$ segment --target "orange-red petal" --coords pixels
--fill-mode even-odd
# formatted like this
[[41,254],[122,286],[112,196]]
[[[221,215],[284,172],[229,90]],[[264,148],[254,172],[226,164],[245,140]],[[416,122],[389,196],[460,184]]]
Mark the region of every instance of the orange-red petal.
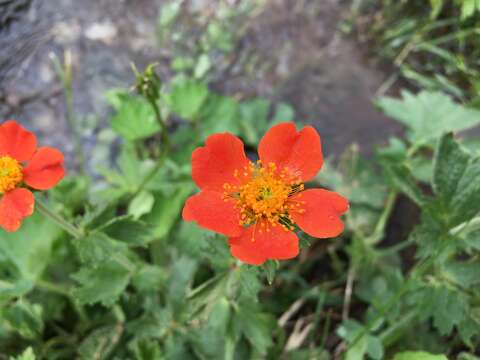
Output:
[[287,122],[276,125],[270,128],[261,140],[258,148],[259,156],[264,165],[271,162],[275,163],[279,169],[286,167],[297,177],[303,181],[307,181],[315,176],[321,168],[323,164],[323,158],[320,137],[317,131],[312,126],[306,126],[297,133],[295,124],[291,122]]
[[40,190],[46,190],[51,188],[57,184],[65,175],[64,162],[64,156],[59,150],[49,147],[43,147],[38,149],[23,171],[24,178],[23,179],[26,184],[35,189]]
[[199,226],[228,236],[238,236],[243,232],[243,227],[239,224],[240,218],[240,213],[235,207],[234,200],[224,201],[223,194],[212,191],[202,191],[190,197],[185,204],[182,215],[184,220],[189,221],[196,221]]
[[14,232],[19,228],[23,219],[33,213],[35,200],[33,194],[28,190],[24,188],[18,188],[4,194],[0,201],[0,227],[9,232]]
[[241,140],[232,134],[226,133],[221,134],[214,134],[207,138],[205,146],[196,149],[192,155],[192,177],[197,186],[204,190],[210,190],[223,192],[223,186],[226,182],[232,185],[239,185],[239,180],[233,176],[236,169],[242,175],[244,171],[244,167],[248,166],[249,162],[244,151],[244,146]]
[[290,199],[301,204],[298,208],[305,211],[301,212],[292,211],[290,214],[294,221],[303,231],[312,236],[318,238],[328,238],[338,236],[344,230],[344,225],[339,216],[346,212],[349,207],[348,200],[334,192],[322,189],[312,189],[301,192]]
[[37,144],[35,135],[31,132],[27,130],[15,121],[13,120],[9,120],[0,125],[0,156],[8,155],[20,162],[29,160],[33,155],[36,149]]
[[254,265],[260,265],[268,259],[284,260],[296,257],[299,253],[299,243],[298,238],[295,233],[286,230],[279,225],[275,226],[267,225],[269,231],[259,225],[254,225],[244,230],[240,237],[230,238],[229,241],[232,255],[243,262]]

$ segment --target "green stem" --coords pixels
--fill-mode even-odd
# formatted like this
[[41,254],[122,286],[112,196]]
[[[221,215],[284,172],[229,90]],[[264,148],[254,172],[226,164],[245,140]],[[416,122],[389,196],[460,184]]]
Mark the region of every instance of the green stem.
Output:
[[83,175],[85,174],[85,156],[83,150],[81,136],[75,119],[73,103],[73,89],[72,82],[73,78],[72,63],[72,57],[71,52],[67,51],[64,55],[64,59],[63,64],[59,61],[57,57],[53,58],[54,65],[57,73],[62,83],[63,91],[65,99],[66,113],[66,119],[70,126],[74,139],[74,145],[79,173]]
[[148,184],[155,176],[162,167],[169,151],[170,146],[169,139],[168,128],[165,122],[162,118],[157,102],[154,98],[147,98],[148,102],[152,107],[154,111],[156,119],[159,124],[161,128],[162,136],[162,144],[163,148],[162,152],[160,156],[157,160],[155,166],[151,170],[145,177],[138,187],[132,195],[131,198],[135,198]]
[[39,289],[46,290],[46,291],[54,293],[68,297],[70,297],[70,293],[68,289],[62,286],[43,280],[40,279],[36,281],[36,285]]
[[75,238],[82,238],[84,235],[83,231],[65,220],[57,214],[51,211],[48,207],[44,205],[42,201],[36,199],[36,209],[43,214],[43,215],[51,220]]

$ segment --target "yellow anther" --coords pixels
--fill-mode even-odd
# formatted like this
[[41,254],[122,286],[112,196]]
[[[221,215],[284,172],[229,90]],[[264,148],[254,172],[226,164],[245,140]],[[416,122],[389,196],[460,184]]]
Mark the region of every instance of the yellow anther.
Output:
[[23,180],[23,176],[22,167],[20,163],[12,157],[8,156],[0,156],[0,193],[4,193],[15,189],[18,184]]

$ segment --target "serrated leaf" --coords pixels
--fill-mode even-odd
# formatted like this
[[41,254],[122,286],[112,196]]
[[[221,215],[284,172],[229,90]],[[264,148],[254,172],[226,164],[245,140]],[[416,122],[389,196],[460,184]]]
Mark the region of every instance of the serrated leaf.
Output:
[[449,205],[453,196],[457,191],[459,183],[468,165],[469,160],[469,156],[459,145],[453,138],[453,134],[445,134],[440,140],[437,147],[434,159],[434,165],[433,188],[437,195],[441,197],[445,205]]
[[431,316],[433,319],[433,323],[441,335],[446,335],[450,334],[455,326],[457,326],[465,319],[469,309],[468,302],[464,294],[450,289],[443,285],[426,286],[421,293],[420,306],[422,315],[426,317]]
[[110,260],[96,267],[83,267],[80,271],[73,275],[73,278],[81,285],[73,290],[73,296],[82,304],[88,304],[101,303],[106,306],[111,306],[116,302],[119,296],[123,293],[129,282],[130,278],[130,272],[123,266],[119,264],[114,260]]
[[451,221],[451,227],[469,220],[479,212],[480,212],[480,158],[471,158],[467,167],[463,175],[458,184],[458,189],[452,199],[450,211],[453,213]]
[[240,284],[241,296],[252,300],[256,300],[259,292],[262,286],[258,278],[258,272],[256,268],[245,265],[242,265],[236,272],[235,281]]
[[480,124],[480,111],[463,106],[456,103],[448,96],[441,93],[435,92],[423,91],[416,95],[404,90],[402,94],[403,99],[396,99],[384,97],[379,100],[378,104],[385,113],[389,116],[405,125],[408,129],[408,137],[413,143],[420,144],[424,144],[448,132],[456,132],[468,129]]
[[95,232],[83,238],[75,240],[74,243],[80,258],[81,262],[94,264],[103,262],[111,258],[113,254],[114,254],[125,249],[124,245],[113,240],[105,234],[101,232]]
[[396,354],[393,360],[448,360],[448,358],[444,355],[437,355],[425,352],[413,352],[407,351],[409,352],[404,352]]
[[112,129],[128,141],[133,141],[149,137],[160,131],[160,126],[157,121],[155,114],[151,106],[147,101],[137,97],[130,96],[123,99],[117,111],[116,115],[112,118],[111,123]]
[[21,299],[8,306],[0,307],[0,322],[4,322],[15,331],[19,333],[23,337],[29,339],[36,339],[41,335],[44,325],[42,317],[42,307],[37,304],[33,304],[23,299]]
[[128,216],[124,217],[118,217],[99,229],[110,237],[116,240],[121,241],[131,246],[144,246],[153,240],[152,228],[148,224],[135,220]]
[[273,345],[272,335],[275,325],[275,319],[269,314],[259,312],[254,306],[245,303],[240,305],[234,321],[239,323],[240,326],[244,335],[260,354],[266,354],[268,349]]
[[193,80],[183,80],[185,81],[178,82],[174,84],[171,92],[167,100],[170,106],[171,110],[179,116],[187,120],[194,120],[199,113],[209,94],[207,86],[201,82]]

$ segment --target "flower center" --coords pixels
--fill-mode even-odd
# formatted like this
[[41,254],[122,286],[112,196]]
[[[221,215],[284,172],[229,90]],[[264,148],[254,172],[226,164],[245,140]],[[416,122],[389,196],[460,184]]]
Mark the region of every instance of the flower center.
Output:
[[[264,166],[259,160],[256,165],[251,163],[248,167],[244,168],[241,175],[237,169],[233,175],[240,180],[241,185],[237,186],[233,186],[229,184],[224,185],[224,200],[233,199],[236,201],[236,207],[240,209],[241,214],[240,219],[240,224],[246,226],[259,224],[261,228],[265,228],[265,231],[269,232],[269,225],[274,226],[280,225],[286,230],[294,230],[293,221],[290,215],[292,211],[303,212],[304,210],[300,208],[303,202],[291,199],[292,196],[304,189],[304,185],[301,182],[298,177],[293,176],[289,170],[285,168],[280,171],[274,163],[270,163]],[[264,230],[259,229],[260,232]]]
[[20,163],[16,160],[9,156],[0,156],[0,193],[4,193],[12,190],[22,181],[23,177],[22,167]]

